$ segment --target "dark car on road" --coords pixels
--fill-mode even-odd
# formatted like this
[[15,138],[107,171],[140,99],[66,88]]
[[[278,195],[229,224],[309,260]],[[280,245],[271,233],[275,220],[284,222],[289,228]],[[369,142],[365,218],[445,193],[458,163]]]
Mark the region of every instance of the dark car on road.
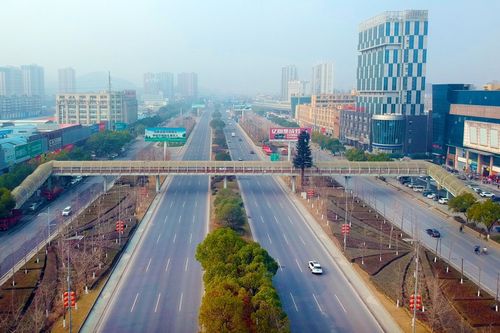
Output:
[[426,233],[430,236],[435,238],[439,238],[441,237],[440,232],[436,229],[426,229]]

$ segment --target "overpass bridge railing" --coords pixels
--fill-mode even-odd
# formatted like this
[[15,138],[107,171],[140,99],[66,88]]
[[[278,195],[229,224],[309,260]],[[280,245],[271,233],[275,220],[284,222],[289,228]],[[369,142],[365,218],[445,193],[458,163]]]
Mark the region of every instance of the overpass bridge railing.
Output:
[[[121,176],[160,175],[263,175],[296,176],[300,175],[300,170],[293,167],[291,162],[283,161],[279,162],[259,161],[50,161],[38,167],[36,171],[24,180],[13,192],[16,202],[16,207],[20,207],[51,175],[66,176],[74,176],[79,175],[84,176],[107,175]],[[305,176],[414,176],[428,175],[435,179],[440,186],[445,188],[454,196],[467,192],[477,195],[462,182],[439,166],[425,161],[359,162],[352,162],[345,160],[315,162],[313,167],[305,170]]]

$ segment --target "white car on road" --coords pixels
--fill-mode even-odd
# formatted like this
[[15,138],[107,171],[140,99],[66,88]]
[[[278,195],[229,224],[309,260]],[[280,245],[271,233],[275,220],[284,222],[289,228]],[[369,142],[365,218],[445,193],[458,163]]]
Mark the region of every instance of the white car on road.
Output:
[[482,192],[478,194],[482,197],[490,198],[494,197],[494,194],[490,192],[482,191]]
[[323,272],[321,265],[316,261],[309,261],[308,264],[309,269],[310,269],[313,274],[322,274]]
[[448,199],[443,197],[442,199],[441,197],[438,201],[438,203],[446,205],[447,203],[448,205]]
[[69,206],[65,207],[62,211],[62,216],[67,216],[71,215],[72,211],[71,206]]

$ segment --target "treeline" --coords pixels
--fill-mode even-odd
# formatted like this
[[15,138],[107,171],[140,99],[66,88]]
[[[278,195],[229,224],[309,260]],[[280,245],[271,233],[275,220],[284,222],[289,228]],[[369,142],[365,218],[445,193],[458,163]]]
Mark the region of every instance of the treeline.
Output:
[[288,318],[282,309],[279,297],[272,284],[272,277],[277,273],[278,265],[258,243],[246,241],[237,235],[235,231],[228,228],[220,228],[209,234],[203,242],[197,246],[196,257],[205,271],[204,276],[205,291],[200,309],[199,320],[203,332],[213,333],[226,332],[290,332]]
[[224,227],[228,227],[236,231],[240,230],[246,221],[245,210],[244,212],[243,203],[240,196],[236,193],[229,189],[222,189],[217,192],[216,197],[214,201],[215,213],[215,217],[218,224]]
[[349,149],[345,152],[345,156],[347,160],[352,161],[391,161],[392,159],[390,155],[385,153],[381,153],[371,154],[359,149],[354,148],[350,149]]
[[287,120],[283,118],[278,117],[272,114],[268,114],[267,118],[278,125],[284,127],[297,128],[300,126],[296,122]]
[[213,130],[213,144],[215,144],[213,151],[215,155],[215,161],[227,161],[232,160],[229,153],[225,135],[223,130],[226,125],[224,121],[221,118],[222,114],[218,111],[212,112],[212,120],[210,121],[210,125]]
[[345,147],[344,146],[338,139],[332,138],[322,134],[320,132],[314,131],[316,132],[312,132],[312,136],[311,138],[312,142],[313,142],[319,145],[321,149],[325,149],[330,151],[334,154],[345,151]]

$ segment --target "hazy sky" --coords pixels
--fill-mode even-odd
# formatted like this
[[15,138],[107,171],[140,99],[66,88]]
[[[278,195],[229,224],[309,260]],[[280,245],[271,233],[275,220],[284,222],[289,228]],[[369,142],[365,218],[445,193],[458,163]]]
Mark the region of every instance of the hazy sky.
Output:
[[416,1],[384,0],[195,0],[0,0],[0,65],[16,65],[36,63],[45,67],[46,81],[56,81],[57,68],[71,66],[81,75],[91,72],[111,70],[112,74],[142,86],[142,73],[149,71],[193,71],[199,73],[199,85],[212,91],[236,93],[279,92],[282,65],[294,64],[298,66],[300,79],[310,80],[312,64],[325,61],[333,61],[335,65],[334,82],[336,89],[349,89],[355,86],[356,51],[358,23],[387,10],[429,9],[428,66],[427,71],[428,82],[468,82],[478,84],[500,78],[500,27],[498,23],[500,0],[420,0]]

